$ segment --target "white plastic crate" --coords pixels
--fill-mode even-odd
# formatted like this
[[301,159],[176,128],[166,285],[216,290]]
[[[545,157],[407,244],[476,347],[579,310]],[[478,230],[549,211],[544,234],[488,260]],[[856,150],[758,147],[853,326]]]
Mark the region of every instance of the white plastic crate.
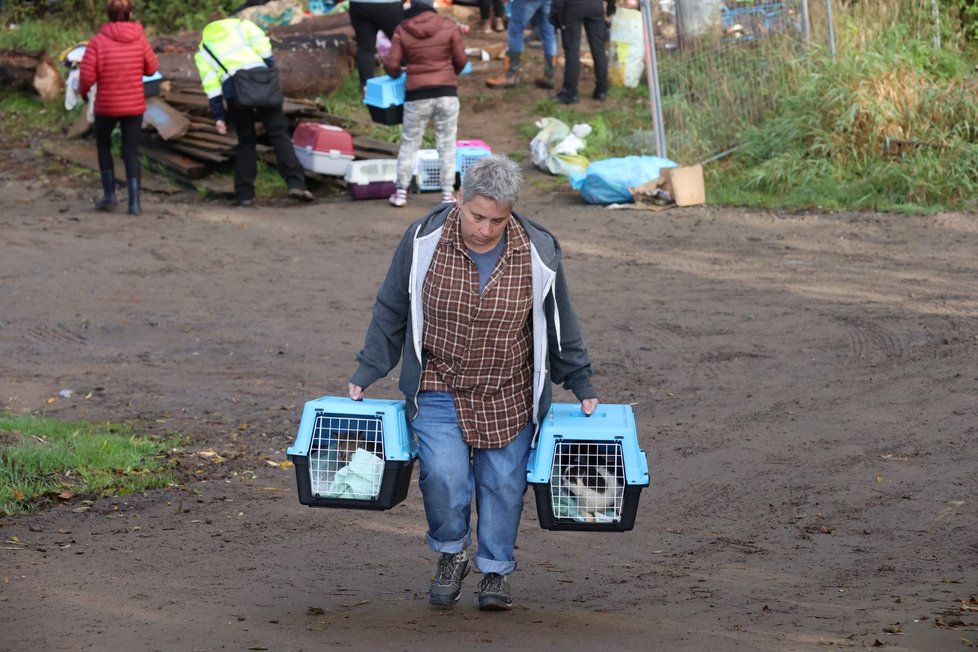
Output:
[[415,160],[414,170],[414,174],[419,190],[423,192],[428,191],[440,191],[442,187],[441,178],[441,162],[437,149],[420,149]]
[[387,198],[396,191],[397,159],[366,159],[352,162],[349,169],[344,177],[350,194],[353,200]]
[[538,516],[541,527],[554,530],[609,531],[626,531],[633,528],[639,495],[642,488],[650,484],[646,453],[639,448],[633,413],[629,404],[600,404],[590,417],[584,415],[578,403],[570,404],[553,404],[541,427],[536,445],[531,451],[527,469],[528,481],[535,491]]
[[300,503],[311,506],[368,509],[389,509],[406,498],[417,453],[417,444],[407,426],[403,401],[372,399],[353,401],[348,398],[322,397],[305,403],[295,442],[287,451],[288,458],[294,463]]

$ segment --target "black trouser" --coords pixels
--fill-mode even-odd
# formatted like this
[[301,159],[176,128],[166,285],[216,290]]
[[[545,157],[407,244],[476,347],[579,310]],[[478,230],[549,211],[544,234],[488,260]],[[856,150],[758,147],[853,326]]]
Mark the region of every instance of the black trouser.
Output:
[[287,119],[281,106],[267,109],[254,109],[238,107],[234,100],[228,100],[227,105],[227,117],[235,130],[238,142],[235,148],[235,178],[234,187],[235,197],[239,200],[249,200],[254,198],[255,193],[254,184],[257,174],[257,136],[255,124],[258,119],[264,124],[266,135],[275,151],[278,170],[289,189],[305,188],[304,170],[295,153],[289,133]]
[[496,18],[505,18],[505,11],[502,0],[479,0],[480,19],[485,20],[489,20],[491,12]]
[[121,128],[121,152],[127,179],[138,179],[141,175],[141,168],[138,147],[143,115],[120,116],[102,116],[96,114],[94,123],[96,135],[97,154],[100,171],[114,171],[114,164],[111,149],[111,135],[117,123]]
[[354,29],[357,49],[356,54],[357,65],[361,87],[365,86],[368,80],[376,75],[376,33],[381,30],[388,38],[392,38],[394,31],[401,21],[403,16],[403,6],[400,1],[372,3],[368,2],[358,2],[354,0],[349,3],[349,13],[351,24]]
[[576,96],[578,92],[578,85],[580,70],[580,46],[582,25],[586,33],[589,47],[593,58],[596,81],[595,92],[608,92],[608,56],[606,51],[608,36],[603,0],[566,0],[563,18],[564,25],[561,34],[565,58],[564,78],[562,91],[565,95]]

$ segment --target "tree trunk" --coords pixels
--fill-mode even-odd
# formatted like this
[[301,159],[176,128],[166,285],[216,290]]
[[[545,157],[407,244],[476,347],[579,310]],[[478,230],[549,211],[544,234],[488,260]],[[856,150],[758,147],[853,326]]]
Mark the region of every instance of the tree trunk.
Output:
[[[349,41],[344,33],[327,35],[314,34],[303,36],[290,36],[274,43],[273,50],[283,94],[288,97],[313,97],[326,94],[338,88],[351,71],[352,61]],[[178,87],[184,87],[189,83],[200,85],[199,77],[193,58],[197,48],[197,43],[188,51],[174,51],[172,40],[163,52],[158,53],[160,71],[164,78],[176,82]]]
[[49,55],[42,51],[28,52],[9,50],[0,50],[0,86],[17,89],[33,89],[43,100],[53,100],[63,97],[64,83],[57,64]]

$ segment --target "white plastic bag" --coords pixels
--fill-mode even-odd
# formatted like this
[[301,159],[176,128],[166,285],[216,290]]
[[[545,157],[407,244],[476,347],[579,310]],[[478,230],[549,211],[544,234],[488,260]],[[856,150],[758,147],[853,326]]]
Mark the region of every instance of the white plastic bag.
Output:
[[609,40],[609,80],[612,85],[634,88],[638,85],[644,72],[645,56],[644,27],[640,10],[620,7],[612,18]]
[[581,173],[587,168],[588,160],[576,152],[584,146],[583,138],[590,134],[591,128],[588,124],[577,124],[573,129],[558,119],[550,117],[544,117],[534,123],[540,130],[530,144],[532,162],[536,167],[550,174],[568,176],[575,173]]

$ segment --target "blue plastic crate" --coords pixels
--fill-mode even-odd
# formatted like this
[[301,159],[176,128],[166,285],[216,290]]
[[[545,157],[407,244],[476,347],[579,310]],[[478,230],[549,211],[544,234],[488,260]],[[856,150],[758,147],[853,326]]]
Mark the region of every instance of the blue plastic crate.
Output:
[[372,78],[367,80],[364,100],[364,104],[381,109],[387,109],[394,106],[403,105],[405,100],[406,74],[401,74],[396,80],[386,75]]
[[460,181],[464,178],[464,174],[470,165],[480,158],[491,155],[491,151],[481,147],[475,146],[456,146],[455,168],[456,172],[459,176]]
[[417,443],[407,425],[403,401],[368,399],[357,401],[346,398],[326,396],[309,401],[305,404],[295,441],[287,451],[288,458],[294,463],[300,503],[311,506],[383,510],[402,502],[407,495],[417,451]]
[[628,404],[601,404],[590,417],[584,415],[579,403],[569,404],[553,404],[540,429],[536,445],[531,451],[527,467],[527,479],[535,492],[538,517],[541,527],[552,530],[603,531],[625,531],[633,529],[640,491],[650,483],[646,453],[639,447],[633,412]]
[[723,28],[728,29],[738,24],[742,25],[747,31],[742,40],[754,40],[757,36],[756,32],[760,29],[765,33],[783,30],[782,16],[786,9],[784,3],[769,3],[731,9],[721,8],[721,24]]

